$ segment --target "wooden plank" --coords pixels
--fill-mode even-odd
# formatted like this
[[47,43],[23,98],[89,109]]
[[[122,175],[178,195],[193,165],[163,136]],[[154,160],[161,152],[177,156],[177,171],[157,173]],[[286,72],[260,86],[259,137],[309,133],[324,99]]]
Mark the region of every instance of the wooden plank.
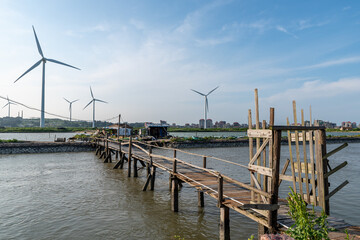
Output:
[[275,130],[294,131],[300,131],[304,130],[307,131],[314,130],[318,130],[325,129],[325,127],[323,126],[305,126],[307,127],[301,126],[273,126],[269,127],[271,130]]
[[[298,179],[301,179],[301,170],[300,157],[300,153],[298,137],[298,131],[295,131],[295,138],[296,152],[297,166],[299,170],[298,173]],[[293,108],[294,124],[297,125],[297,120],[296,105],[296,101],[293,101]],[[298,181],[300,195],[302,196],[303,194],[302,182],[300,181]]]
[[280,206],[276,204],[245,204],[241,207],[244,209],[254,209],[265,210],[269,210],[271,211],[279,209]]
[[[258,181],[255,177],[253,173],[250,174],[250,175],[252,179],[253,179],[256,186],[260,191],[261,189],[261,187]],[[268,203],[268,202],[264,196],[262,195],[260,195],[264,203]]]
[[[289,154],[291,166],[292,178],[293,185],[293,189],[295,192],[296,194],[297,190],[296,185],[295,168],[294,162],[293,160],[292,149],[290,137],[290,131],[287,131],[288,137]],[[288,127],[290,125],[289,118],[287,118],[287,123]]]
[[[306,142],[306,137],[302,140],[303,142],[303,151],[304,157],[303,155],[304,160],[305,170],[305,177],[306,183],[305,181],[306,190],[307,202],[310,202],[310,197],[309,182],[309,178],[308,173],[309,175],[309,170],[307,160]],[[305,126],[304,117],[304,112],[302,108],[301,111],[301,118],[302,126]],[[308,132],[302,131],[302,135],[304,136],[308,136],[307,135]]]
[[280,174],[280,176],[279,185],[280,185],[282,181],[281,176],[281,175],[285,175],[287,169],[289,165],[290,161],[291,160],[287,159]]
[[348,146],[348,143],[345,143],[335,149],[331,151],[323,156],[323,159],[326,159],[336,153]]
[[[260,128],[259,115],[259,111],[258,94],[258,89],[255,89],[255,105],[256,115],[256,129],[259,130]],[[256,150],[258,153],[260,146],[260,138],[256,138]],[[261,165],[260,154],[257,158],[257,165],[259,166]],[[257,181],[260,182],[261,182],[261,177],[260,173],[257,173]],[[260,202],[260,196],[257,194],[256,193],[257,201]]]
[[[253,157],[253,138],[251,137],[249,137],[249,161],[251,161]],[[249,109],[248,112],[248,127],[250,131],[252,128],[252,120],[251,109]],[[251,194],[251,198],[254,202],[255,196],[255,194],[252,190]],[[253,181],[251,178],[251,187],[253,187],[254,189],[254,185],[255,186]]]
[[[266,139],[263,143],[259,149],[257,149],[257,151],[253,157],[250,161],[248,165],[251,166],[249,165],[253,165],[253,164],[259,157],[261,153],[266,147],[269,142],[269,139]],[[260,165],[259,163],[258,165]]]
[[247,169],[251,170],[256,171],[256,172],[264,175],[269,176],[271,177],[272,175],[272,169],[270,168],[254,165],[251,165],[247,167],[249,168]]
[[[266,191],[267,191],[268,185],[268,177],[264,175],[262,176],[263,180],[263,190]],[[267,166],[266,161],[266,148],[265,151],[262,151],[262,166],[265,167]],[[267,121],[263,120],[262,125],[263,130],[267,129],[266,128],[266,122]],[[264,142],[265,140],[263,137],[262,141]]]
[[327,178],[334,173],[341,169],[347,165],[347,161],[346,161],[342,163],[341,164],[334,168],[330,171],[325,174],[324,173],[324,178]]
[[253,138],[271,138],[272,136],[272,131],[268,129],[248,129],[247,132],[247,136]]
[[348,180],[346,180],[336,188],[330,193],[325,197],[325,200],[329,200],[330,198],[331,197],[345,186],[349,183]]

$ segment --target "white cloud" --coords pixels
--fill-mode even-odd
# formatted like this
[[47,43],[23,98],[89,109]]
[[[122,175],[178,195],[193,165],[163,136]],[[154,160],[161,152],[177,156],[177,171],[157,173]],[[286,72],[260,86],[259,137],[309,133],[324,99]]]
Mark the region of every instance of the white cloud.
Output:
[[327,61],[317,64],[301,67],[298,69],[312,69],[323,68],[337,65],[341,65],[346,64],[360,62],[360,57],[358,56],[354,57],[351,57],[334,60]]
[[278,25],[277,27],[276,25],[276,29],[281,32],[285,33],[297,39],[299,38],[294,34],[290,32],[282,26]]
[[306,19],[307,20],[302,20],[298,21],[297,26],[298,30],[302,30],[315,27],[320,27],[325,25],[329,23],[329,21],[325,21],[316,23],[312,23],[310,20]]
[[353,78],[348,78],[340,79],[337,81],[332,82],[328,82],[320,80],[309,81],[305,82],[302,86],[298,88],[288,89],[283,92],[271,96],[265,99],[270,102],[285,101],[290,101],[295,99],[298,100],[306,99],[309,100],[320,98],[328,98],[336,96],[358,92],[360,91],[360,77]]

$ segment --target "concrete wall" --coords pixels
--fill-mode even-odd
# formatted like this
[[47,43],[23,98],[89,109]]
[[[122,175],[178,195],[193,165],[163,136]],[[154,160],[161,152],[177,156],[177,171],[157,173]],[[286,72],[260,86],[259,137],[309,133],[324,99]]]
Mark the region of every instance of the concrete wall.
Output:
[[94,151],[90,143],[84,142],[20,142],[18,143],[0,143],[0,154],[14,154],[43,153],[47,153],[68,152],[81,152]]

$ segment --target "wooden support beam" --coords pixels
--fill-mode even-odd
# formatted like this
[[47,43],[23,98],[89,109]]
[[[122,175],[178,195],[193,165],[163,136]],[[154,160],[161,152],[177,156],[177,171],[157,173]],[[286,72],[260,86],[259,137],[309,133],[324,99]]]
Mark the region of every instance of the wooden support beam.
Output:
[[177,212],[178,212],[178,179],[174,176],[173,175],[172,181],[171,198],[171,205],[172,211]]
[[147,180],[146,181],[144,185],[142,190],[145,191],[146,191],[147,188],[150,182],[152,177],[151,174],[148,174]]
[[207,166],[207,160],[206,156],[203,156],[203,168],[206,168]]
[[346,181],[345,181],[336,188],[330,193],[325,197],[325,200],[329,200],[330,198],[331,197],[345,186],[349,183],[347,179]]
[[[279,181],[280,169],[280,155],[281,147],[280,149],[281,143],[281,130],[275,130],[273,133],[273,144],[272,161],[272,165],[273,175],[271,181],[271,186],[270,191],[271,195],[270,199],[269,204],[277,204],[278,202]],[[274,233],[276,232],[277,224],[277,210],[273,210],[275,211],[270,211],[268,219],[269,231],[270,233]]]
[[218,200],[217,207],[221,208],[223,205],[223,177],[219,174],[217,181],[218,181]]
[[128,156],[128,177],[131,177],[131,164],[132,152],[131,154],[132,150],[132,139],[131,135],[129,141]]
[[220,215],[219,234],[219,239],[222,240],[230,240],[230,221],[229,208],[225,206],[221,206],[223,207],[220,207]]
[[198,207],[199,207],[203,208],[204,206],[204,192],[200,190],[198,192]]
[[240,206],[244,209],[251,209],[268,210],[273,211],[278,209],[281,207],[277,204],[245,204],[242,206]]
[[347,161],[346,161],[342,163],[341,164],[334,168],[330,171],[325,174],[324,173],[324,178],[327,178],[334,173],[341,169],[347,165]]
[[152,191],[154,190],[155,182],[156,170],[156,166],[152,166],[151,181],[150,190]]
[[326,159],[336,153],[348,146],[348,143],[345,143],[340,146],[331,151],[325,155],[324,154],[323,159]]

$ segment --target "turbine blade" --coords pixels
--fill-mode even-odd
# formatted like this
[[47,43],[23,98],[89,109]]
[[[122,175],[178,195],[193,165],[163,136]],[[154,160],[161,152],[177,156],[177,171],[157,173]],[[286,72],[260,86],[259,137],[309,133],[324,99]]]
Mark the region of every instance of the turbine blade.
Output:
[[208,96],[209,95],[218,88],[220,87],[218,85],[217,87],[210,91],[207,95]]
[[59,61],[52,59],[48,59],[46,58],[47,61],[55,63],[66,66],[79,70],[82,70],[78,68],[73,66]]
[[90,90],[92,98],[94,99],[93,93],[90,85]]
[[94,100],[91,100],[83,109],[83,110],[91,104]]
[[34,26],[32,26],[35,37],[38,50],[39,54],[44,58],[44,56],[39,42],[35,31]]
[[8,102],[7,104],[2,107],[4,108],[8,105],[10,104]]
[[22,77],[35,68],[42,62],[42,59],[37,62],[24,73],[17,79],[14,81],[14,83],[20,79]]
[[71,102],[65,98],[62,99],[66,100],[69,104]]
[[71,102],[72,103],[73,103],[79,100],[80,99],[77,99]]
[[205,94],[204,94],[192,89],[189,89],[203,96],[205,96]]
[[109,103],[107,102],[102,100],[96,99],[93,100],[105,103]]

